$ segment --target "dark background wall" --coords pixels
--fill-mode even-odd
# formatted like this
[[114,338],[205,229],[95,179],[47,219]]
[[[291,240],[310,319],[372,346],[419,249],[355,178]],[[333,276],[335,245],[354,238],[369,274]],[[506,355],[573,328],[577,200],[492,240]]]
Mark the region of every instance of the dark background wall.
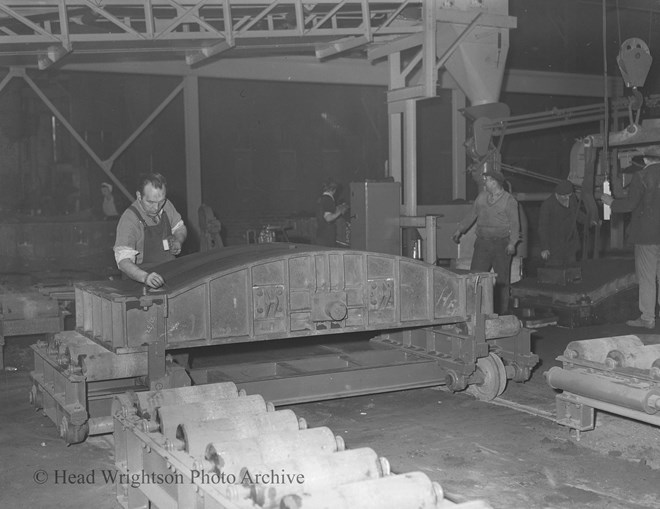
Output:
[[[258,225],[269,217],[291,215],[312,216],[323,180],[330,177],[347,187],[350,182],[383,177],[387,152],[387,121],[384,87],[342,86],[219,80],[203,80],[200,84],[203,184],[203,200],[217,212],[221,220],[230,221],[238,216],[245,222],[252,222]],[[345,188],[344,199],[350,193]]]
[[[349,182],[384,177],[387,154],[387,111],[384,87],[348,86],[258,81],[200,79],[202,180],[204,201],[214,209],[232,243],[243,242],[245,230],[290,217],[311,217],[322,180],[330,176],[347,186]],[[15,79],[0,95],[0,207],[5,221],[27,216],[91,218],[100,216],[100,183],[108,179],[24,83]],[[111,155],[177,85],[180,79],[167,77],[57,72],[33,72],[33,78],[102,159]],[[512,31],[507,67],[522,69],[603,74],[600,0],[510,0],[511,14],[518,17],[518,28]],[[143,171],[155,170],[164,173],[170,182],[168,193],[182,213],[186,208],[183,102],[180,95],[160,114],[117,161],[112,171],[133,193],[136,176]],[[418,165],[420,205],[451,202],[451,131],[449,92],[442,91],[440,97],[418,103]],[[576,138],[599,131],[598,124],[559,128],[507,137],[503,145],[503,161],[559,178],[567,176],[570,150]],[[617,9],[628,2],[609,2],[607,13],[607,42],[609,75],[618,75],[615,58],[622,40],[637,35],[648,42],[652,52],[660,46],[659,13],[633,8]],[[515,115],[600,102],[601,98],[574,98],[504,93],[501,98]],[[553,186],[522,177],[510,178],[515,191],[549,191]],[[656,64],[643,92],[652,91],[658,82]]]
[[[322,181],[330,177],[344,185],[347,198],[349,182],[383,178],[387,156],[387,120],[384,87],[340,86],[210,79],[200,81],[200,118],[203,198],[225,225],[225,234],[240,238],[246,229],[291,216],[312,217]],[[13,117],[13,121],[31,125],[29,130],[8,122],[6,129],[13,129],[11,138],[0,131],[0,143],[7,145],[0,207],[11,215],[88,217],[100,215],[100,184],[108,179],[91,157],[83,150],[25,83],[17,79],[0,98],[0,107],[10,108],[12,104],[25,105]],[[38,83],[48,95],[57,97],[56,105],[81,136],[102,159],[109,157],[159,105],[180,82],[177,78],[68,73],[54,73],[39,76]],[[113,172],[133,194],[138,174],[147,171],[159,171],[168,178],[168,195],[183,214],[186,210],[185,156],[182,94],[179,94],[115,162]],[[125,207],[129,202],[115,189],[115,195]],[[75,203],[68,197],[76,193]]]

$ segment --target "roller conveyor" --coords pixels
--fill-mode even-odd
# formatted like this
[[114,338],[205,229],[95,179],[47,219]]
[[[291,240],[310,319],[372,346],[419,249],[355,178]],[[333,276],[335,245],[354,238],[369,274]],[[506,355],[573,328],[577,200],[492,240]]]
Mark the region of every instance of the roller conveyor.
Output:
[[[176,448],[178,439],[165,436],[162,429],[176,429],[186,424],[185,413],[160,412],[162,407],[151,405],[151,412],[143,412],[134,394],[128,393],[114,397],[112,410],[114,422],[115,462],[120,474],[116,497],[123,508],[134,509],[152,504],[162,509],[189,507],[221,509],[262,508],[335,509],[362,508],[395,509],[490,508],[482,500],[457,505],[445,497],[441,486],[420,472],[392,475],[388,461],[370,448],[345,449],[343,440],[327,428],[293,429],[283,426],[264,433],[253,423],[260,416],[277,414],[264,406],[260,413],[236,411],[230,418],[243,424],[229,433],[224,419],[205,421],[206,429],[190,429],[187,439],[199,444],[195,451]],[[206,402],[186,403],[186,408],[205,407],[210,402],[217,406],[247,397],[232,393],[232,383],[206,385],[204,389]],[[181,389],[141,392],[140,401],[166,401],[186,399],[176,395]],[[197,387],[187,388],[186,394],[193,395]],[[207,411],[202,408],[194,413],[201,415]],[[302,422],[289,410],[295,422]],[[154,413],[161,416],[160,420],[153,418]]]
[[595,409],[601,410],[655,425],[660,427],[660,335],[627,335],[575,341],[568,344],[563,355],[557,358],[562,362],[562,367],[555,366],[545,373],[547,382],[552,388],[562,390],[556,398],[557,422],[580,432],[593,429],[595,425]]

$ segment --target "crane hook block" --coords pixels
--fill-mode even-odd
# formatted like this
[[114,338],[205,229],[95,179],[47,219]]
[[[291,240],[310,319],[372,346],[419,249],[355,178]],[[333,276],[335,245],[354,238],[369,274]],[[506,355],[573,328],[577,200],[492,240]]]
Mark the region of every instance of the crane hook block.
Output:
[[644,85],[646,79],[651,66],[652,60],[648,46],[642,39],[636,38],[630,38],[623,42],[617,57],[617,61],[623,78],[627,87],[640,87]]

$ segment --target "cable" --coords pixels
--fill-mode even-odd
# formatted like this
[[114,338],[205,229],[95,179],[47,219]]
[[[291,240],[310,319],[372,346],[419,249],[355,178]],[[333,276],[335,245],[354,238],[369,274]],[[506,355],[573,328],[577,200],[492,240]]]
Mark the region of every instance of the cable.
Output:
[[617,23],[618,33],[618,41],[619,47],[620,47],[622,43],[621,28],[620,11],[619,6],[619,0],[616,0]]
[[652,27],[654,15],[654,11],[650,11],[649,21],[649,25],[648,44],[649,50],[651,50],[651,43],[652,31]]
[[602,28],[603,50],[603,61],[604,69],[603,73],[604,81],[604,107],[605,111],[603,133],[603,156],[601,159],[602,169],[607,177],[609,174],[609,141],[608,137],[609,133],[609,115],[608,92],[608,76],[607,51],[606,0],[602,0]]

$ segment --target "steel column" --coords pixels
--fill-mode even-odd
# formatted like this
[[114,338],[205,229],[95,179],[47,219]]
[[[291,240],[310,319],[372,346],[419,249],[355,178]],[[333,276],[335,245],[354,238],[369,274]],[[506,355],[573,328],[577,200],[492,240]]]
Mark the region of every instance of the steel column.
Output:
[[427,98],[437,96],[436,91],[438,71],[436,67],[436,34],[437,30],[436,15],[436,6],[435,2],[424,2],[423,13],[424,32],[423,53],[423,74],[424,94]]
[[403,210],[405,215],[412,216],[416,215],[417,207],[417,117],[416,113],[417,103],[415,99],[405,100],[403,117],[404,123],[404,141],[403,145],[404,151],[403,180]]
[[452,197],[454,200],[459,199],[466,199],[466,153],[465,149],[466,135],[466,122],[465,118],[459,111],[466,107],[466,96],[460,89],[455,88],[451,90],[452,112]]
[[194,232],[195,238],[200,239],[200,230],[197,222],[198,210],[202,202],[201,161],[200,136],[199,109],[199,89],[197,76],[185,76],[184,81],[184,115],[185,137],[186,165],[187,223],[188,232]]

